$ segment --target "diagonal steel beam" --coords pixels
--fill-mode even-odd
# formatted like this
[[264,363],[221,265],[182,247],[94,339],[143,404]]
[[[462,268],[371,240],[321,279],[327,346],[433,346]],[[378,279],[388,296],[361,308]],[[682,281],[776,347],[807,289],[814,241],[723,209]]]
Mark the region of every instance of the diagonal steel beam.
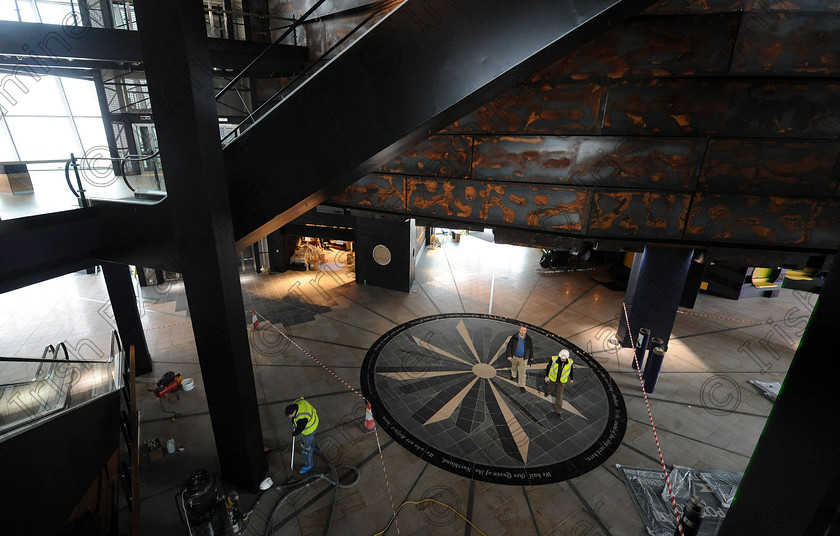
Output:
[[345,187],[373,169],[376,162],[385,161],[416,144],[562,56],[654,2],[648,0],[535,0],[518,9],[505,0],[408,0],[369,31],[358,43],[348,48],[224,150],[237,243],[241,248],[272,232],[324,200],[328,193]]

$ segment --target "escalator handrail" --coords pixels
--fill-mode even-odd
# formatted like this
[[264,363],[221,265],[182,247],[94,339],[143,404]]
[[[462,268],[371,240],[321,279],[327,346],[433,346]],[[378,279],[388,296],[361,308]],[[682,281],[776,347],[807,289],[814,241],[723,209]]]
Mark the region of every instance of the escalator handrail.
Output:
[[126,162],[141,162],[155,158],[159,156],[160,151],[158,150],[149,155],[127,155],[120,159],[119,170],[119,175],[122,177],[124,184],[133,192],[137,191],[129,184],[125,171],[125,166]]
[[288,26],[286,30],[257,56],[215,95],[217,101],[223,95],[249,72],[252,67],[266,54],[277,45],[299,26],[308,19],[309,16],[323,4],[327,0],[317,0],[310,9],[305,12],[301,17]]
[[304,70],[297,74],[288,82],[252,112],[238,125],[221,140],[223,147],[227,139],[240,132],[241,128],[247,127],[246,122],[252,124],[256,122],[254,118],[261,110],[269,105],[273,106],[277,104],[273,99],[284,92],[289,88],[305,77],[316,65],[320,65],[333,51],[339,47],[391,3],[401,3],[405,0],[382,0],[369,5],[376,7],[372,9],[370,14],[328,49],[317,59],[309,64]]
[[8,362],[13,363],[17,362],[52,363],[68,363],[91,364],[107,364],[113,362],[110,360],[85,360],[69,359],[69,357],[65,359],[50,359],[30,358],[8,357],[0,357],[0,362]]
[[110,356],[109,363],[113,358],[115,354],[114,349],[114,344],[116,341],[117,350],[122,353],[122,344],[117,330],[112,330],[110,348]]
[[49,352],[53,357],[52,362],[57,354],[55,348],[52,344],[48,344],[45,348],[39,361],[41,363],[37,369],[35,375],[35,379],[38,379],[42,371],[43,365],[46,362],[45,359],[48,353]]
[[65,163],[65,178],[68,186],[70,190],[77,199],[81,197],[73,186],[71,180],[69,176],[69,169],[71,165],[71,160],[67,160]]

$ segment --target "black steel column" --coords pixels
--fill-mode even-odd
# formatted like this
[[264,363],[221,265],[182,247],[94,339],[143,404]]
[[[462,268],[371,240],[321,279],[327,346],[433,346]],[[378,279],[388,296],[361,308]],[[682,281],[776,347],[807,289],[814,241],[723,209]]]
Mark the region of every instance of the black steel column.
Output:
[[128,265],[106,262],[101,264],[112,309],[122,344],[127,353],[129,346],[135,346],[135,368],[138,375],[146,374],[152,372],[152,366],[144,330],[140,318],[130,272]]
[[829,274],[819,296],[770,415],[719,534],[724,535],[759,534],[766,536],[801,534],[837,534],[838,487],[840,483],[840,429],[837,425],[837,374],[829,373],[836,356],[838,321],[840,314],[840,254],[835,254]]
[[627,324],[624,312],[620,310],[620,323],[617,335],[623,346],[630,347],[636,339],[641,328],[651,329],[651,336],[661,338],[665,343],[666,350],[674,322],[693,253],[693,249],[657,247],[647,246],[642,254],[636,254],[628,283],[624,303],[627,307],[632,333],[628,333]]
[[224,481],[255,490],[267,471],[246,326],[220,141],[202,4],[193,0],[146,0],[135,4],[140,31],[139,35],[168,193],[166,201],[177,236],[173,238],[174,246],[167,252],[172,265],[179,267],[183,276],[222,475]]

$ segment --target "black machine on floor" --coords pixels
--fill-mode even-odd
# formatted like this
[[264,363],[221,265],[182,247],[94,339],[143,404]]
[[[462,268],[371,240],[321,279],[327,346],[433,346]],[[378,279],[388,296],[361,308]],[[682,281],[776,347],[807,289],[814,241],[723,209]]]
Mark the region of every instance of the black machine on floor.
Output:
[[194,472],[184,483],[181,493],[181,509],[179,515],[183,512],[182,521],[187,524],[190,536],[200,536],[237,535],[245,531],[249,518],[241,512],[238,502],[239,496],[235,490],[225,495],[215,476],[206,470],[201,469]]

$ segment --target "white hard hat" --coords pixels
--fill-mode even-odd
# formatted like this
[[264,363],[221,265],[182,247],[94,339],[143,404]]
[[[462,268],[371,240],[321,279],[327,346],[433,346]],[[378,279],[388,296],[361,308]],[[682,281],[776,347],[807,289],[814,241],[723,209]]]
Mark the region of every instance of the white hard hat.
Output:
[[559,356],[561,358],[569,358],[570,354],[568,350],[566,349],[564,349],[560,351]]

